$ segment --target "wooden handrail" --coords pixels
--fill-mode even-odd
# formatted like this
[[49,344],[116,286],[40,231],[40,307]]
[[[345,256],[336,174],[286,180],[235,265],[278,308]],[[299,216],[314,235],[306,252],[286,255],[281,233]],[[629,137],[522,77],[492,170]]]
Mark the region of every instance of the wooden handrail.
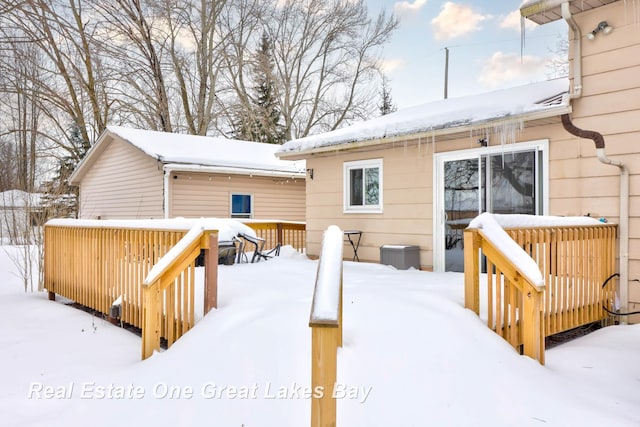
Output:
[[[50,220],[45,226],[44,279],[51,300],[60,295],[112,318],[127,324],[144,330],[145,323],[144,298],[151,299],[160,309],[154,309],[157,316],[152,322],[154,330],[152,335],[165,338],[169,347],[195,324],[196,311],[195,300],[195,259],[204,249],[205,279],[203,315],[217,305],[217,231],[202,229],[202,236],[195,240],[182,257],[178,257],[173,264],[157,265],[162,257],[168,253],[176,254],[178,243],[199,220],[105,220]],[[150,287],[155,291],[144,295],[144,281],[147,276],[150,282],[161,281]],[[148,277],[152,269],[156,278]],[[204,226],[211,227],[216,225],[206,222]]]
[[[504,252],[492,242],[482,230],[476,229],[467,229],[464,233],[465,246],[470,245],[469,255],[478,260],[478,251],[481,250],[487,258],[505,278],[505,283],[509,283],[517,288],[523,297],[523,302],[520,321],[522,329],[522,336],[523,354],[539,361],[544,365],[544,337],[542,329],[540,311],[540,302],[545,286],[533,282],[527,275],[523,274]],[[467,275],[467,271],[471,272],[473,267],[468,270],[465,265],[465,281],[470,280],[478,280],[479,276],[477,271]],[[470,301],[474,301],[475,307],[468,307],[479,313],[479,297],[474,296]],[[509,321],[515,323],[515,316]],[[467,249],[465,249],[465,260],[466,262]],[[516,325],[510,325],[513,329]],[[479,286],[474,288],[479,289]]]
[[265,239],[265,249],[269,249],[273,248],[278,244],[282,246],[290,245],[298,251],[304,253],[306,245],[306,222],[284,221],[246,220],[240,220],[246,225],[253,229],[258,237]]
[[[143,313],[142,336],[142,360],[151,356],[154,350],[160,350],[161,315],[163,310],[162,297],[163,293],[188,266],[200,255],[201,251],[205,249],[205,265],[210,266],[215,265],[217,270],[217,230],[206,229],[202,224],[197,224],[172,248],[157,262],[149,272],[143,283]],[[211,297],[207,297],[207,293],[217,294],[217,280],[212,283],[207,274],[205,280],[205,315],[211,307]],[[172,311],[170,301],[166,303],[168,311]],[[213,301],[217,301],[217,297],[213,297]]]
[[309,325],[312,330],[312,388],[313,392],[311,400],[311,427],[327,427],[336,425],[336,402],[333,389],[337,379],[337,348],[342,346],[342,277],[343,255],[343,232],[336,226],[330,226],[324,233],[318,267],[310,316]]
[[522,347],[523,353],[537,359],[544,365],[544,341],[545,337],[593,322],[606,319],[608,315],[602,307],[614,298],[614,289],[602,289],[602,282],[615,271],[615,252],[616,226],[611,224],[569,225],[505,228],[505,232],[537,265],[545,286],[532,283],[501,253],[488,241],[480,229],[466,229],[464,233],[465,291],[465,306],[480,315],[480,252],[486,256],[487,293],[481,296],[486,299],[488,326],[503,337],[516,348]]

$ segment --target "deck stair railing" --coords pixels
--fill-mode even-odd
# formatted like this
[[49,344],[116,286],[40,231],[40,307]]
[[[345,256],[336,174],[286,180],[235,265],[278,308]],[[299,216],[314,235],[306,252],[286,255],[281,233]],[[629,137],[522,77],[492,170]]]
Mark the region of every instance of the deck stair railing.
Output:
[[318,268],[309,322],[312,332],[311,365],[312,369],[311,388],[314,392],[311,399],[311,427],[336,427],[336,400],[334,396],[334,387],[337,377],[337,349],[342,346],[342,277],[343,255],[343,233],[337,226],[333,225],[326,230],[323,237],[321,252],[318,263]]
[[[530,282],[505,253],[497,249],[480,228],[467,228],[464,233],[465,283],[465,306],[479,314],[481,305],[486,308],[487,325],[504,338],[515,348],[544,364],[544,342],[546,337],[584,325],[606,319],[610,316],[602,306],[611,306],[615,295],[615,288],[602,286],[606,279],[615,272],[616,258],[615,246],[617,226],[612,224],[599,225],[557,226],[509,228],[503,229],[537,265],[543,282],[541,286]],[[486,291],[482,296],[480,292],[481,262],[480,253],[486,257]]]
[[[48,222],[44,228],[44,286],[49,292],[50,300],[57,294],[82,306],[110,316],[114,313],[113,308],[117,305],[117,317],[122,323],[143,329],[143,282],[159,260],[175,247],[198,220],[92,220],[56,219]],[[205,313],[216,304],[216,295],[209,286],[215,283],[217,263],[213,261],[215,247],[210,239],[208,244],[203,234],[198,249],[190,248],[185,259],[179,260],[180,268],[175,266],[162,274],[163,285],[148,284],[149,289],[158,289],[171,282],[167,277],[180,271],[159,300],[166,306],[160,311],[160,337],[165,338],[169,346],[194,325],[197,312],[202,308]],[[291,245],[299,251],[305,251],[305,223],[253,220],[248,223],[259,236],[270,239],[269,244]],[[196,269],[195,256],[202,250],[207,253],[205,264],[212,265],[216,268],[205,268],[205,300],[202,306],[196,307],[195,295]],[[158,332],[154,330],[153,348],[157,348],[155,338]]]
[[[163,332],[168,341],[172,342],[176,339],[194,323],[194,301],[195,289],[193,277],[189,281],[190,286],[186,288],[180,287],[179,276],[183,275],[185,270],[191,266],[204,250],[205,273],[204,296],[204,315],[212,308],[217,308],[217,271],[218,253],[217,249],[218,235],[217,231],[208,229],[203,224],[195,224],[190,231],[155,264],[144,279],[143,288],[142,359],[152,356],[154,350],[160,350],[160,338]],[[163,322],[163,318],[182,320],[173,322]]]
[[[44,253],[44,286],[49,293],[49,299],[55,299],[56,294],[104,315],[112,316],[114,304],[118,305],[118,321],[144,330],[143,314],[144,306],[143,282],[155,265],[181,241],[193,223],[177,225],[169,221],[95,220],[82,220],[64,219],[49,221],[45,226]],[[186,258],[180,258],[179,265],[172,265],[170,272],[175,278],[165,290],[162,300],[165,305],[160,312],[159,336],[165,338],[168,347],[194,326],[196,309],[195,294],[195,260],[201,250],[205,250],[205,300],[203,304],[203,314],[216,305],[217,249],[217,233],[212,230],[204,230],[210,239],[203,237],[197,242],[199,248],[190,250]],[[163,287],[168,283],[165,272]],[[150,354],[143,352],[143,358]]]

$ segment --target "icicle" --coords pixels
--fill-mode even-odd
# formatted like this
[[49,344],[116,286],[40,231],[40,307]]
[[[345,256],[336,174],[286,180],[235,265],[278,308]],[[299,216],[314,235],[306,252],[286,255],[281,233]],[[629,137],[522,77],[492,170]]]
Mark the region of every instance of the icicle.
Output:
[[436,132],[432,131],[432,148],[434,156],[436,152],[436,146],[435,133]]
[[520,18],[521,42],[520,46],[521,62],[522,64],[524,54],[525,42],[525,17],[521,15]]
[[516,142],[517,138],[517,134],[521,132],[524,128],[524,121],[521,119],[511,119],[495,125],[493,126],[494,133],[498,135],[500,144],[503,146],[507,144],[512,144]]

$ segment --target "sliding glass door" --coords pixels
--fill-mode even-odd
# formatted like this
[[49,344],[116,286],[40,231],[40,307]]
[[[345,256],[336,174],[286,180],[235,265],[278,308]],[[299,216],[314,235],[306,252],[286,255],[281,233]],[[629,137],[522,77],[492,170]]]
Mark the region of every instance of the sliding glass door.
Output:
[[489,212],[505,214],[541,214],[546,210],[543,201],[543,190],[546,179],[543,168],[545,162],[546,144],[514,144],[508,147],[486,148],[464,152],[436,155],[436,172],[437,198],[435,213],[436,221],[434,237],[434,267],[440,271],[463,271],[463,231],[474,217],[483,212]]

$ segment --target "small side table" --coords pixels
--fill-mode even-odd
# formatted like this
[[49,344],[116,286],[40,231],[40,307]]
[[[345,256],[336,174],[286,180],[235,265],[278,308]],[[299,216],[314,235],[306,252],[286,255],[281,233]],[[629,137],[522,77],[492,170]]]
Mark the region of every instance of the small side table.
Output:
[[362,234],[362,230],[344,230],[344,234],[352,247],[354,252],[353,261],[358,261],[359,263],[358,250]]

